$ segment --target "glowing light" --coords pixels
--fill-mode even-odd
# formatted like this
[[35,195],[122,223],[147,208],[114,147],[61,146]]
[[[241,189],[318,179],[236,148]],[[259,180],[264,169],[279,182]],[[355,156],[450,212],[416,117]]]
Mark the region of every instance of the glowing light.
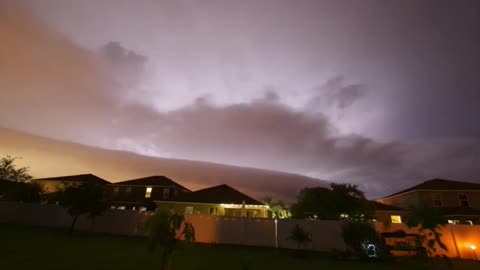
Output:
[[476,250],[476,246],[474,245],[470,245],[470,247],[474,252]]
[[146,189],[145,198],[150,198],[151,197],[152,189],[151,187],[147,187]]
[[402,221],[401,216],[397,215],[391,215],[391,223],[395,223],[399,224],[397,223],[402,223]]

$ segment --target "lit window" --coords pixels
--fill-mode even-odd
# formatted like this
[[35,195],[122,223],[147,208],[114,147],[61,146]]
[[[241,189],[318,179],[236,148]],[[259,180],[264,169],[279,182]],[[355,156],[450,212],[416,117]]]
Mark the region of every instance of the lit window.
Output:
[[466,220],[466,223],[470,225],[474,225],[472,220]]
[[140,212],[145,211],[148,209],[145,207],[140,207],[139,210]]
[[145,198],[150,198],[151,197],[152,189],[151,187],[147,187],[146,189]]
[[127,208],[124,206],[118,206],[117,210],[118,209],[120,210],[124,210]]
[[129,187],[126,189],[126,193],[127,191],[128,193],[132,191],[132,189],[133,188]]
[[391,215],[391,223],[402,223],[401,216],[397,215]]

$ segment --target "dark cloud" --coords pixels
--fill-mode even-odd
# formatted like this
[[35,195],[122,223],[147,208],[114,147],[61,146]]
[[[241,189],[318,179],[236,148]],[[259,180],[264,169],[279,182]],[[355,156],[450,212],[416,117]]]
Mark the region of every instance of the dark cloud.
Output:
[[314,88],[315,94],[307,104],[307,109],[314,110],[321,110],[326,108],[324,107],[332,107],[337,109],[342,110],[346,109],[360,99],[367,95],[367,90],[366,86],[359,84],[349,84],[345,82],[344,76],[337,76],[327,81],[325,84],[324,84]]
[[124,47],[117,41],[110,41],[99,49],[100,56],[106,60],[107,68],[115,78],[116,80],[121,82],[123,88],[129,88],[137,86],[140,82],[146,71],[146,66],[148,58],[131,50],[129,50]]
[[241,104],[225,106],[216,106],[209,104],[196,104],[167,113],[159,113],[145,107],[131,107],[118,127],[119,131],[133,142],[150,142],[153,150],[158,153],[168,153],[175,157],[218,162],[227,161],[238,165],[301,173],[336,182],[353,182],[364,188],[370,196],[377,196],[398,190],[399,186],[407,186],[424,179],[438,177],[450,177],[454,179],[475,180],[480,171],[479,162],[480,141],[457,140],[421,142],[401,142],[382,143],[359,135],[342,135],[337,132],[328,118],[321,114],[297,111],[281,103],[264,99]]

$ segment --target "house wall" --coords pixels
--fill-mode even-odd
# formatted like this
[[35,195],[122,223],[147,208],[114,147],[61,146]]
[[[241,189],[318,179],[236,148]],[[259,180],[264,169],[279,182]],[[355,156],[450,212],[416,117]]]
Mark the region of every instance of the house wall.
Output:
[[[480,259],[480,254],[476,254],[480,246],[480,226],[462,225],[457,225],[449,224],[449,225],[442,227],[438,230],[441,235],[441,240],[446,246],[448,250],[443,250],[437,245],[435,245],[436,250],[434,255],[444,255],[451,258],[472,259],[476,260]],[[414,234],[419,234],[419,228],[409,228],[404,224],[393,224],[385,225],[380,223],[376,223],[376,230],[379,232],[393,232],[401,230],[407,233]],[[475,252],[470,248],[473,244],[477,249]]]
[[468,197],[469,206],[472,208],[480,209],[480,191],[419,191],[420,201],[421,202],[429,206],[433,207],[435,206],[433,201],[434,197],[439,198],[442,202],[442,207],[457,207],[461,206],[460,201],[458,197],[459,194],[464,194]]
[[458,197],[459,194],[463,194],[467,195],[470,207],[473,208],[480,209],[480,191],[428,191],[420,190],[398,195],[388,198],[377,200],[380,202],[385,204],[392,205],[404,208],[408,208],[409,206],[414,205],[424,204],[430,207],[434,207],[434,199],[439,198],[442,202],[442,207],[456,207],[460,206],[460,201]]
[[411,205],[418,205],[420,201],[420,197],[418,192],[416,191],[415,191],[395,196],[383,199],[378,200],[378,202],[389,205],[391,205],[403,208],[407,208]]
[[[180,195],[184,190],[174,187],[152,186],[123,185],[117,185],[114,184],[106,186],[106,196],[107,200],[114,203],[119,205],[123,203],[152,204],[154,200],[169,200],[174,199]],[[152,187],[152,192],[149,198],[145,198],[147,187]],[[169,190],[168,196],[164,196],[164,192],[165,188]]]
[[[37,183],[41,184],[47,193],[55,192],[65,188],[65,183],[60,181],[42,180],[33,180]],[[70,184],[68,185],[77,184],[81,184],[81,182],[77,182],[71,181],[66,183]]]
[[374,218],[375,218],[377,222],[385,224],[391,223],[391,216],[393,215],[397,215],[401,217],[402,223],[403,223],[406,221],[407,213],[406,211],[376,211],[374,214]]
[[[217,216],[234,216],[241,217],[241,209],[237,208],[226,208],[219,204],[209,204],[187,203],[165,202],[157,202],[157,209],[168,210],[172,210],[178,213],[185,213],[187,207],[193,207],[193,213],[203,215],[210,215],[210,208],[217,208]],[[268,216],[268,212],[266,209],[258,208],[250,208],[246,207],[245,211],[249,214],[250,217],[267,218]],[[256,216],[252,213],[257,212]]]

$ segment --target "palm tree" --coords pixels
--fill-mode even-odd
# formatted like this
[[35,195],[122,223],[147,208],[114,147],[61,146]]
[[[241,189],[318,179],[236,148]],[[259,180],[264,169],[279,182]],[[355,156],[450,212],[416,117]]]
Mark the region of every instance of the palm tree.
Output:
[[406,223],[409,228],[418,227],[419,231],[421,234],[421,244],[426,244],[427,251],[429,255],[433,255],[436,251],[436,245],[437,245],[446,252],[447,248],[441,240],[442,234],[437,230],[441,227],[447,224],[446,220],[441,214],[438,209],[421,206],[410,206],[409,212]]
[[270,197],[268,197],[262,200],[262,201],[268,208],[271,212],[272,214],[272,218],[277,218],[281,219],[290,218],[291,214],[288,209],[285,208],[285,204],[280,200],[276,200]]

